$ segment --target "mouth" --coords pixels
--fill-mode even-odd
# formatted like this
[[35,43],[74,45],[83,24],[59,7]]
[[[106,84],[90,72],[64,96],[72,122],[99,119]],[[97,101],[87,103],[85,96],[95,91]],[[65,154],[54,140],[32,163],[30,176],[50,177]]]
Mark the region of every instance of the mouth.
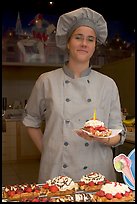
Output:
[[88,51],[87,50],[83,50],[81,49],[76,51],[79,51],[77,52],[88,53]]

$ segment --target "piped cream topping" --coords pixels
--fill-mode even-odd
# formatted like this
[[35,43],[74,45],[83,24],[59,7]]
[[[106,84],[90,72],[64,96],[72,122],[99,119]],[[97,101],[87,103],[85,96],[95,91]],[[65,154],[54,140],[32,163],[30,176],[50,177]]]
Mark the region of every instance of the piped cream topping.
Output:
[[81,179],[82,182],[83,180],[86,184],[92,181],[96,184],[101,181],[104,181],[105,177],[105,176],[97,172],[91,172],[90,174],[84,175]]
[[105,192],[105,194],[109,193],[113,195],[113,196],[117,194],[118,193],[126,194],[124,193],[126,192],[130,192],[130,190],[127,185],[122,183],[116,182],[110,182],[112,183],[107,183],[103,185],[102,186],[101,190]]
[[94,127],[99,127],[100,126],[104,127],[104,123],[102,121],[96,120],[90,120],[86,122],[84,126],[85,127],[86,127],[90,126],[96,128]]
[[56,185],[59,189],[61,191],[70,190],[74,189],[77,190],[78,188],[78,184],[74,182],[72,178],[65,176],[59,176],[57,177],[56,177],[47,181],[47,182],[49,186],[54,185]]

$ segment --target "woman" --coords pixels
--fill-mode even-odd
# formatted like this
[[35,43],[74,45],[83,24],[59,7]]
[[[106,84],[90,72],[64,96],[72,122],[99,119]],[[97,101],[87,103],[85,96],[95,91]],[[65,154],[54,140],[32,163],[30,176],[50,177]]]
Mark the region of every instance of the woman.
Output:
[[[121,119],[121,110],[118,90],[114,81],[110,78],[92,69],[90,65],[90,60],[95,50],[96,43],[104,43],[107,37],[107,25],[102,15],[88,8],[81,8],[74,11],[61,15],[58,21],[56,35],[56,40],[57,46],[68,52],[68,59],[62,68],[42,74],[37,80],[27,104],[25,108],[25,114],[23,122],[27,128],[29,134],[32,139],[41,153],[41,159],[39,175],[39,181],[40,183],[59,175],[66,175],[71,177],[76,181],[80,179],[82,175],[88,174],[93,171],[96,171],[101,173],[111,180],[115,180],[115,174],[112,162],[113,157],[112,146],[114,147],[123,144],[125,138],[125,134]],[[116,129],[122,129],[123,131],[115,137],[108,139],[92,140],[86,135],[80,135],[80,137],[74,133],[74,129],[77,129],[83,126],[86,121],[92,117],[94,108],[96,108],[97,116],[99,120],[103,121],[106,127]],[[47,124],[43,135],[41,131],[40,125],[43,118]]]

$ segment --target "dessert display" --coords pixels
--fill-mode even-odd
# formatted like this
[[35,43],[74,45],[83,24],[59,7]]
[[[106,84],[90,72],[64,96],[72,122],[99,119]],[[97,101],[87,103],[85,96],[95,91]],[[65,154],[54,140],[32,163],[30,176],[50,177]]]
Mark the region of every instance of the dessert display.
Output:
[[101,189],[102,185],[110,181],[106,179],[105,176],[97,172],[90,172],[92,173],[82,176],[82,177],[78,183],[79,187],[79,189],[87,192],[93,192]]
[[125,184],[117,182],[111,182],[107,183],[103,185],[102,186],[100,190],[98,191],[93,195],[95,200],[97,201],[95,202],[122,202],[133,201],[134,199],[132,190],[130,190],[128,186]]
[[16,185],[6,186],[2,188],[2,202],[127,202],[134,201],[134,192],[129,188],[127,184],[125,184],[117,182],[112,182],[108,180],[101,174],[97,172],[90,172],[92,173],[82,176],[80,180],[76,182],[74,182],[72,178],[65,176],[61,176],[53,177],[55,178],[49,180],[44,184],[20,184]]
[[135,180],[132,174],[131,170],[130,166],[131,168],[131,161],[127,156],[123,154],[120,154],[114,158],[114,166],[116,170],[116,171],[121,172],[127,177],[132,184],[134,187],[135,185]]
[[46,180],[46,184],[42,186],[42,192],[46,194],[49,197],[53,196],[57,196],[71,194],[75,193],[78,189],[78,184],[73,181],[73,179],[67,176],[58,176],[54,178],[47,181]]
[[5,186],[2,192],[2,198],[10,200],[21,200],[23,198],[30,198],[35,197],[40,195],[40,187],[38,185],[34,184],[20,184],[16,185],[13,185]]

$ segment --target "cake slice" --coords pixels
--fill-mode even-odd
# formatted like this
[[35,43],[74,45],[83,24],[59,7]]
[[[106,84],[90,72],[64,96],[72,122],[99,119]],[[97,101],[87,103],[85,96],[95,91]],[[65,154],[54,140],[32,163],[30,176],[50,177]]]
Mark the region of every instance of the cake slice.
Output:
[[80,191],[81,190],[87,192],[93,192],[101,189],[102,185],[110,181],[106,179],[105,176],[97,172],[91,172],[90,174],[84,175],[82,177],[78,183]]
[[105,126],[103,122],[99,120],[95,119],[91,119],[89,120],[85,123],[83,128],[82,129],[87,131],[88,132],[93,136],[102,137],[107,137],[111,135],[112,134],[112,130],[111,130],[106,127]]
[[35,197],[40,195],[40,187],[38,185],[34,184],[18,184],[14,185],[9,185],[4,187],[2,193],[2,197],[3,199],[7,199],[13,201],[18,201],[23,198],[30,198]]
[[105,184],[101,187],[100,191],[97,192],[93,195],[95,200],[98,202],[122,202],[133,201],[134,199],[133,193],[131,189],[129,189],[129,188],[126,184],[117,182],[110,182]]
[[46,182],[41,188],[41,192],[49,197],[53,196],[57,196],[71,194],[75,193],[78,189],[78,184],[73,181],[73,179],[67,176],[56,176],[58,177],[54,177],[54,178],[47,181]]

